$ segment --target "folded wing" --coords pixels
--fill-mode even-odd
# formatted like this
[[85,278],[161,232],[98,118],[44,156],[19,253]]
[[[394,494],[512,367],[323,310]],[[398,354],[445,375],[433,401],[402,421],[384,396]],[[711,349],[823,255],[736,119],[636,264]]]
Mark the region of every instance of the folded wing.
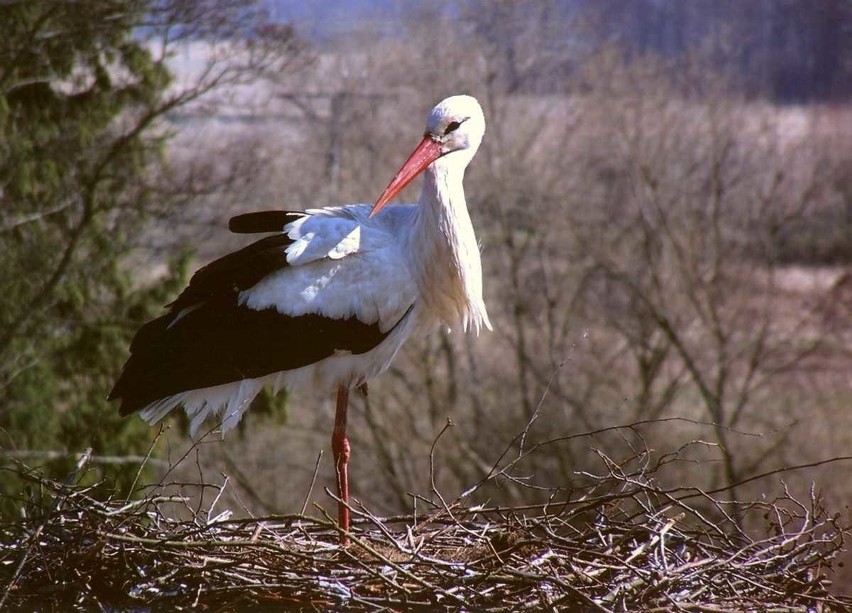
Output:
[[384,262],[393,255],[382,251],[390,248],[376,229],[367,241],[362,240],[362,216],[340,209],[337,215],[266,211],[232,218],[230,229],[240,232],[278,232],[200,268],[166,314],[142,326],[129,347],[131,354],[109,397],[121,400],[120,412],[127,415],[158,401],[191,390],[202,389],[304,367],[342,352],[364,354],[380,344],[409,310],[414,299],[414,289],[385,296],[375,289],[384,275],[406,275]]

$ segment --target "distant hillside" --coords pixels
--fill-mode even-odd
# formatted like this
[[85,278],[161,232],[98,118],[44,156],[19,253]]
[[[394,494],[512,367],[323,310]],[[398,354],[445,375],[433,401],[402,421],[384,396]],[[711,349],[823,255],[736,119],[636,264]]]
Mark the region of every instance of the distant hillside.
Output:
[[[558,0],[529,3],[495,3],[484,0],[451,0],[423,3],[410,0],[328,0],[319,4],[292,0],[264,0],[272,19],[295,23],[303,36],[318,44],[336,43],[357,32],[374,37],[406,35],[406,24],[443,15],[444,22],[435,31],[472,32],[489,40],[496,58],[514,58],[534,48],[537,61],[525,74],[499,75],[513,88],[528,93],[564,93],[566,78],[574,74],[583,55],[612,43],[622,48],[628,58],[654,53],[673,63],[673,70],[686,76],[694,53],[730,76],[744,93],[784,103],[849,100],[852,96],[852,3],[847,0],[793,0],[766,2],[730,0]],[[699,93],[702,85],[696,82],[694,89]]]

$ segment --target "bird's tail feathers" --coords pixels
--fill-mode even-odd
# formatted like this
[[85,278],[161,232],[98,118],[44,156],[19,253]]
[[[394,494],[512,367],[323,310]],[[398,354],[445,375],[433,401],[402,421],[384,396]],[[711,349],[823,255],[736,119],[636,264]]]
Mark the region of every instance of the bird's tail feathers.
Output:
[[212,387],[181,392],[153,402],[142,409],[139,413],[144,420],[153,425],[161,420],[177,406],[182,405],[190,420],[190,436],[195,439],[203,423],[210,417],[217,417],[220,421],[222,437],[236,426],[251,403],[264,386],[266,378],[244,379],[244,380]]

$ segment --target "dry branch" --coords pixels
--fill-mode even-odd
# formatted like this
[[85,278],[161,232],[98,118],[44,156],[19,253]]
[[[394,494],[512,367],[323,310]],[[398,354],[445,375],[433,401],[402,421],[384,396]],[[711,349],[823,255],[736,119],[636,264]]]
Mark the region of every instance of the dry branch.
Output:
[[[1,526],[0,578],[10,606],[42,609],[89,608],[166,610],[179,606],[201,606],[218,609],[259,604],[290,610],[457,610],[480,611],[559,610],[615,611],[644,610],[729,611],[782,609],[787,611],[850,610],[852,599],[831,595],[832,570],[849,534],[813,491],[800,501],[784,486],[776,500],[738,501],[752,530],[740,530],[727,512],[733,503],[694,489],[665,490],[655,482],[656,465],[647,450],[619,464],[601,452],[601,475],[583,474],[584,485],[558,491],[548,504],[518,508],[482,508],[438,501],[428,515],[378,518],[364,508],[352,508],[355,519],[350,546],[339,547],[337,527],[329,518],[298,515],[235,519],[226,511],[213,517],[212,505],[202,511],[187,498],[168,494],[166,485],[149,488],[142,500],[101,502],[91,497],[89,488],[48,481],[41,482],[59,503],[48,515]],[[190,516],[176,518],[175,502]]]

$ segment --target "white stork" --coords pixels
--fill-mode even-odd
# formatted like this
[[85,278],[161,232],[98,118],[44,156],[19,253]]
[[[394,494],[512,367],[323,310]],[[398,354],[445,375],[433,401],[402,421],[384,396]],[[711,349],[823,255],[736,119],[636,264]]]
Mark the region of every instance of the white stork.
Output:
[[[482,110],[475,98],[461,94],[441,101],[428,115],[425,136],[373,206],[359,204],[295,212],[263,211],[235,216],[228,225],[233,233],[275,233],[200,268],[164,315],[142,326],[131,343],[129,359],[108,398],[121,400],[121,415],[137,412],[152,424],[181,404],[190,418],[193,438],[208,415],[220,418],[222,434],[234,427],[262,387],[338,391],[332,445],[340,500],[338,514],[343,543],[349,530],[347,465],[350,455],[346,426],[349,390],[386,370],[407,337],[443,326],[478,331],[491,327],[482,295],[482,279],[479,249],[466,205],[463,187],[464,172],[480,145],[486,127]],[[425,180],[418,203],[385,208],[386,204],[425,169]]]

